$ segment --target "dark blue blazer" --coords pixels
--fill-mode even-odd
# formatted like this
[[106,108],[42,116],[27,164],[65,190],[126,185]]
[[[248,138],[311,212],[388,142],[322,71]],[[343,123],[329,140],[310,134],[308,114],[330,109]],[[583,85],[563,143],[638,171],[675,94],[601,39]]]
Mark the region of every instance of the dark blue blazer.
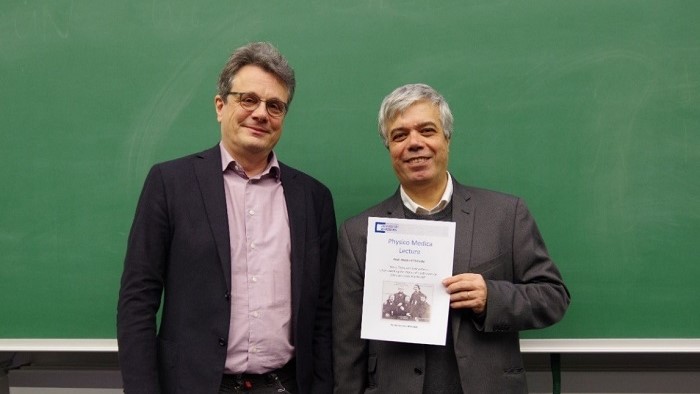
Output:
[[[217,393],[224,372],[230,317],[231,272],[228,223],[219,145],[203,152],[156,165],[149,172],[139,200],[129,238],[118,303],[117,330],[120,363],[125,391],[129,393]],[[330,393],[332,389],[331,323],[332,286],[337,246],[335,214],[330,191],[318,181],[299,171],[280,163],[280,174],[287,206],[291,235],[292,295],[292,321],[299,393]],[[161,314],[158,330],[156,314],[160,308]]]

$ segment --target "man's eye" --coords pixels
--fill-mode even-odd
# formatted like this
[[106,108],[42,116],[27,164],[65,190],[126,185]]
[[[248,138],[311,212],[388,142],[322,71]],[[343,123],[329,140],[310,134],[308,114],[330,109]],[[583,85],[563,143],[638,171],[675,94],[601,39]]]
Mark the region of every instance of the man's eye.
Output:
[[254,104],[258,103],[259,100],[255,97],[249,96],[247,96],[242,98],[242,101],[248,104]]
[[283,106],[280,102],[273,100],[269,101],[267,106],[271,109],[275,111],[281,112],[283,110]]

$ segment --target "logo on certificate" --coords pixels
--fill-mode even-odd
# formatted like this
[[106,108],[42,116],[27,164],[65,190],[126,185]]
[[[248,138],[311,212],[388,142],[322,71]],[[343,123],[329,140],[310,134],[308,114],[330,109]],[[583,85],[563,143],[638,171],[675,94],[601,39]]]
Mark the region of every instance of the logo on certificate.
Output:
[[398,226],[400,226],[396,223],[376,222],[375,223],[374,229],[375,233],[377,233],[398,232]]

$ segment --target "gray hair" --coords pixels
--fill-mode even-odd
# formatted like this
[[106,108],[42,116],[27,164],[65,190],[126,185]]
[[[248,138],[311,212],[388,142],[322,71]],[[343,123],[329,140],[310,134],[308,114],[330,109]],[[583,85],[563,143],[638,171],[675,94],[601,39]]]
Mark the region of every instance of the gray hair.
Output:
[[396,117],[418,101],[427,101],[432,103],[437,106],[439,111],[444,135],[449,142],[453,129],[453,117],[448,104],[444,97],[434,89],[428,85],[424,84],[407,84],[396,89],[384,98],[380,107],[378,119],[379,133],[386,147],[389,145],[387,127],[389,122],[393,121]]
[[241,47],[235,50],[229,58],[226,64],[220,74],[218,85],[218,93],[222,98],[226,102],[234,77],[239,70],[245,66],[250,65],[257,66],[274,75],[285,85],[289,94],[287,105],[291,104],[295,89],[296,84],[294,71],[285,58],[273,45],[267,42],[254,42]]

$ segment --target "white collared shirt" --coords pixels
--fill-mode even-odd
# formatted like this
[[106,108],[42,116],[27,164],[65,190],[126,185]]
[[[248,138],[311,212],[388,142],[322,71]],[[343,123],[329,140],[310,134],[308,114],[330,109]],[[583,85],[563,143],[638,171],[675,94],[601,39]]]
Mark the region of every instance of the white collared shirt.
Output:
[[400,195],[404,206],[413,212],[419,215],[430,215],[441,211],[448,205],[451,200],[453,192],[453,187],[451,175],[447,171],[447,185],[439,203],[431,209],[428,209],[414,202],[407,194],[404,190],[403,186],[400,187]]

